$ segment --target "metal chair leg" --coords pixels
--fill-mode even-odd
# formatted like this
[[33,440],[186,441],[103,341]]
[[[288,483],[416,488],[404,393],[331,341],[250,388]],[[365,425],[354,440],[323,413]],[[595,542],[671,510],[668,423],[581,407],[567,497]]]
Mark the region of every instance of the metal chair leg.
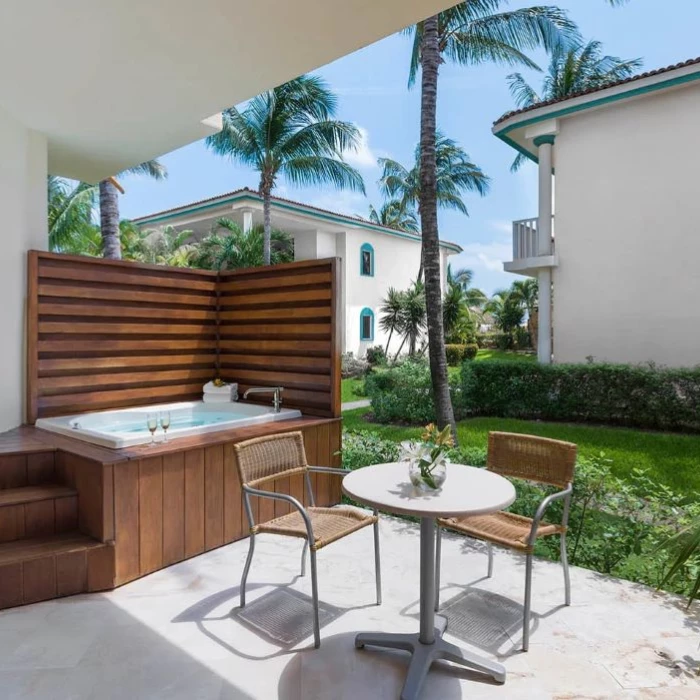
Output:
[[[379,525],[378,520],[373,524],[374,536],[375,571],[377,605],[381,605],[382,601],[382,589],[381,574],[380,555],[379,532]],[[377,514],[375,511],[375,517]]]
[[436,524],[435,567],[435,599],[434,608],[435,612],[439,612],[440,598],[440,583],[441,561],[441,551],[442,529],[439,524]]
[[320,648],[320,634],[319,611],[319,604],[318,593],[317,576],[316,549],[310,549],[310,563],[312,583],[313,617],[314,641],[314,648]]
[[525,595],[524,603],[523,626],[523,638],[522,651],[528,651],[529,645],[530,622],[531,602],[532,574],[533,556],[532,554],[526,554],[526,561]]
[[242,609],[245,605],[245,592],[247,579],[251,565],[255,547],[255,534],[251,533],[249,537],[249,548],[242,576],[240,588],[240,606]]
[[306,574],[306,556],[308,548],[308,540],[305,540],[304,543],[301,558],[301,569],[300,574],[303,578]]
[[493,574],[493,549],[492,545],[489,541],[487,544],[488,559],[488,563],[487,578],[491,578]]
[[564,574],[565,590],[565,604],[570,607],[571,603],[571,592],[569,568],[566,544],[566,534],[562,532],[560,539],[560,544],[561,560]]

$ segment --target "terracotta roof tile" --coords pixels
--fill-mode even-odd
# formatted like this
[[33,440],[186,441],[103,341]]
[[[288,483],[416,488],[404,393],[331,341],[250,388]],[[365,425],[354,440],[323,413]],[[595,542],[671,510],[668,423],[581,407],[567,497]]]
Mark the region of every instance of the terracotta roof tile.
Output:
[[700,64],[700,57],[676,64],[635,75],[625,79],[608,83],[603,85],[574,93],[563,98],[554,99],[543,101],[527,107],[517,110],[512,110],[506,113],[493,123],[495,126],[514,116],[529,112],[534,110],[570,100],[582,96],[594,93],[614,87],[630,83],[690,66]]

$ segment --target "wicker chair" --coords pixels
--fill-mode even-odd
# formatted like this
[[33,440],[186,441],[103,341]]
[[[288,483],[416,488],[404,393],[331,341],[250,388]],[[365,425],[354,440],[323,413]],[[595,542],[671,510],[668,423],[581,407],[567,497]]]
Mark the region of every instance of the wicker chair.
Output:
[[[314,647],[318,648],[320,644],[316,551],[362,528],[373,525],[374,533],[375,568],[377,605],[381,604],[381,580],[377,510],[370,516],[350,508],[340,507],[333,508],[316,507],[309,473],[319,473],[341,476],[349,471],[336,468],[308,466],[302,435],[299,431],[248,440],[234,445],[237,465],[242,485],[245,508],[250,527],[249,549],[241,581],[240,596],[240,607],[245,607],[246,583],[253,557],[255,545],[255,536],[261,532],[305,539],[302,552],[301,575],[305,575],[307,550],[310,550],[313,608]],[[310,507],[306,508],[291,495],[263,490],[258,487],[278,479],[302,474],[305,481]],[[274,499],[291,504],[293,511],[262,524],[255,523],[250,501],[251,496]]]
[[[538,437],[500,432],[490,432],[488,444],[487,469],[505,476],[537,482],[558,487],[562,490],[547,496],[539,505],[533,519],[504,511],[486,515],[455,518],[439,519],[437,529],[436,612],[439,605],[441,528],[446,528],[488,542],[488,578],[493,574],[493,543],[524,553],[526,557],[526,570],[522,649],[527,652],[529,644],[533,550],[537,538],[560,534],[560,547],[565,586],[565,603],[570,606],[570,581],[566,548],[566,535],[577,449],[576,444]],[[564,498],[563,518],[560,524],[541,523],[542,518],[550,503]]]

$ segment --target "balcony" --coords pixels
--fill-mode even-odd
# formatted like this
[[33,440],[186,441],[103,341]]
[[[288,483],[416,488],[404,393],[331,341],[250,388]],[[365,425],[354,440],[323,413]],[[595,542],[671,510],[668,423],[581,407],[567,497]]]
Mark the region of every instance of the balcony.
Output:
[[504,269],[508,272],[531,276],[537,276],[538,271],[543,268],[556,267],[558,263],[555,251],[555,239],[552,233],[550,253],[546,255],[539,255],[539,242],[538,217],[513,221],[513,262],[504,262]]

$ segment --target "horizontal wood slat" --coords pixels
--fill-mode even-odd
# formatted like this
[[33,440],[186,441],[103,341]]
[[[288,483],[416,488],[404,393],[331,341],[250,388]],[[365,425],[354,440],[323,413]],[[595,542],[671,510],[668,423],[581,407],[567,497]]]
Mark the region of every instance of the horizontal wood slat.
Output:
[[34,252],[29,259],[28,346],[28,418],[31,423],[38,417],[200,398],[202,385],[218,373],[227,381],[238,381],[242,386],[285,386],[284,405],[328,417],[339,415],[339,354],[337,326],[337,273],[335,260],[307,261],[271,267],[216,273]]

